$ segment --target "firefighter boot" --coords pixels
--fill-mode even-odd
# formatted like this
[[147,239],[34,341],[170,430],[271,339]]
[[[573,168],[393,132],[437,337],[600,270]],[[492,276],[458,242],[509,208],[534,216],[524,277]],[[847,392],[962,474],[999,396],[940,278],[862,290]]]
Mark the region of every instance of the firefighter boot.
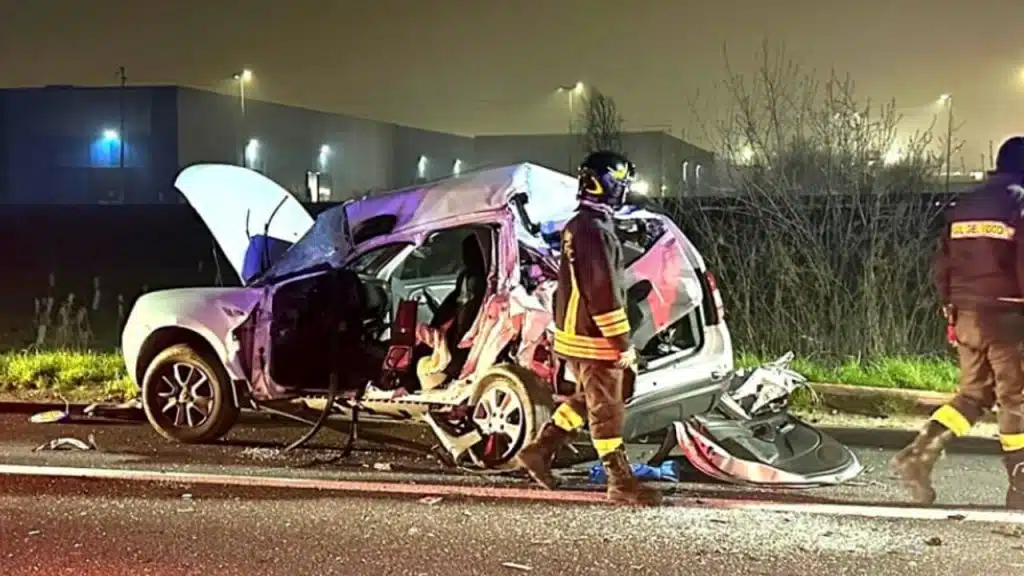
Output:
[[946,446],[954,437],[953,433],[937,422],[929,421],[913,442],[891,459],[889,466],[890,472],[900,478],[915,502],[928,505],[934,503],[936,494],[931,482],[931,477],[934,466]]
[[533,442],[522,449],[517,458],[518,467],[523,469],[538,483],[550,490],[556,489],[558,481],[551,471],[553,461],[558,451],[565,443],[569,437],[569,433],[551,422],[547,422],[542,428]]
[[649,506],[658,506],[662,500],[662,493],[654,489],[643,487],[633,473],[624,450],[621,447],[602,457],[602,463],[606,471],[608,487],[606,492],[610,501],[623,504]]
[[1006,498],[1006,507],[1013,510],[1024,510],[1024,450],[1019,450],[1005,454],[1003,458],[1008,474],[1009,485]]

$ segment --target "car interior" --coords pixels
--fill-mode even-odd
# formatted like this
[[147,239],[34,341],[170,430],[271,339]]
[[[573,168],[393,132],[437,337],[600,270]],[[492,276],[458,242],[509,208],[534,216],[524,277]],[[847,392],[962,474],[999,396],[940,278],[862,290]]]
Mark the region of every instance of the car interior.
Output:
[[381,278],[377,272],[393,260],[406,245],[385,245],[366,254],[347,270],[334,270],[279,286],[273,297],[269,359],[270,377],[281,386],[301,390],[326,390],[330,373],[341,358],[348,382],[342,382],[342,389],[359,387],[369,380],[377,381],[384,371],[397,384],[411,391],[419,387],[415,374],[406,369],[420,358],[431,355],[430,347],[416,346],[407,357],[408,335],[414,332],[417,321],[436,327],[451,323],[444,337],[453,358],[445,371],[449,379],[457,377],[470,353],[456,346],[471,327],[480,311],[487,290],[493,255],[495,228],[487,226],[468,226],[436,232],[406,258],[388,278]]

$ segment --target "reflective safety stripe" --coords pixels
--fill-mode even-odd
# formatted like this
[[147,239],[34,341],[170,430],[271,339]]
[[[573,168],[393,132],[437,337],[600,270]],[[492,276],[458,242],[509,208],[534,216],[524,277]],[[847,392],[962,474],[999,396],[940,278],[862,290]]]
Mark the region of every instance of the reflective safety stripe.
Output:
[[565,431],[572,432],[583,426],[583,418],[567,403],[563,403],[558,407],[553,415],[552,420],[557,427]]
[[1006,240],[1013,240],[1015,233],[1015,229],[1002,222],[996,221],[966,221],[953,223],[950,228],[950,239],[988,238]]
[[623,445],[623,439],[620,437],[617,438],[603,439],[592,438],[592,443],[599,457],[602,457],[613,452],[621,446]]
[[1008,452],[1018,451],[1024,449],[1024,433],[1019,433],[1015,434],[1000,434],[1000,441],[1003,451]]
[[949,405],[944,405],[935,411],[930,419],[942,425],[952,432],[955,436],[960,437],[965,435],[970,431],[972,424],[968,419],[955,408]]
[[596,315],[592,318],[604,337],[611,338],[628,333],[630,329],[630,325],[625,311],[621,308],[607,313]]
[[555,353],[573,358],[615,361],[619,359],[620,352],[609,339],[583,336],[568,333],[562,330],[556,330],[553,348]]
[[576,261],[572,244],[572,235],[571,231],[567,230],[563,234],[563,253],[569,261],[570,289],[570,294],[565,312],[564,324],[563,328],[565,332],[572,334],[576,333],[577,318],[580,304],[580,293],[574,269]]

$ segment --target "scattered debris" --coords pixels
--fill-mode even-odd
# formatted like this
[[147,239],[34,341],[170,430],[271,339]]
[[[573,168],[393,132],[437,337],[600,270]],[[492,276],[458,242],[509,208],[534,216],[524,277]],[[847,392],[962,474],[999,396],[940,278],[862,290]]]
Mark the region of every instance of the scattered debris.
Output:
[[391,463],[373,463],[373,469],[379,471],[392,471]]
[[999,528],[992,530],[992,533],[995,534],[1011,538],[1024,538],[1024,528],[1019,527],[1015,527],[1011,529],[1007,528]]
[[54,451],[61,450],[75,449],[83,451],[99,450],[93,434],[88,435],[88,443],[82,441],[76,438],[70,437],[64,437],[55,439],[36,447],[33,451],[39,451],[50,450]]
[[525,565],[515,563],[511,562],[503,562],[502,566],[510,569],[519,571],[528,572],[532,571],[532,567]]
[[925,544],[929,546],[939,546],[943,543],[941,537],[935,536],[925,540]]
[[255,447],[244,448],[240,454],[243,457],[250,458],[256,460],[270,460],[277,459],[280,455],[280,450],[275,448]]
[[960,521],[966,519],[966,516],[962,514],[955,514],[947,516],[947,519]]
[[190,493],[186,493],[182,494],[182,499],[185,500],[191,500],[192,498],[192,494]]
[[28,532],[28,536],[34,536],[38,535],[42,533],[41,530],[32,530]]
[[412,527],[408,530],[407,534],[410,536],[414,536],[419,534],[420,530],[416,527]]
[[419,499],[419,503],[424,504],[431,506],[435,505],[441,502],[443,499],[442,497],[430,496]]
[[70,419],[70,415],[68,411],[54,410],[33,414],[29,419],[30,422],[39,424],[46,423],[62,423],[66,422]]

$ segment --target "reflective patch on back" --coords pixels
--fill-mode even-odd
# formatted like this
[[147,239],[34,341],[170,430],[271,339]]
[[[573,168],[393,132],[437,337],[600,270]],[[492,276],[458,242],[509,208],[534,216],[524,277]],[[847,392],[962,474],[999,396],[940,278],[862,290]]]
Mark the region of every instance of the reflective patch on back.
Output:
[[950,228],[950,239],[960,239],[987,238],[1005,240],[1009,241],[1013,239],[1015,234],[1015,229],[1002,222],[996,221],[966,221],[953,223]]

